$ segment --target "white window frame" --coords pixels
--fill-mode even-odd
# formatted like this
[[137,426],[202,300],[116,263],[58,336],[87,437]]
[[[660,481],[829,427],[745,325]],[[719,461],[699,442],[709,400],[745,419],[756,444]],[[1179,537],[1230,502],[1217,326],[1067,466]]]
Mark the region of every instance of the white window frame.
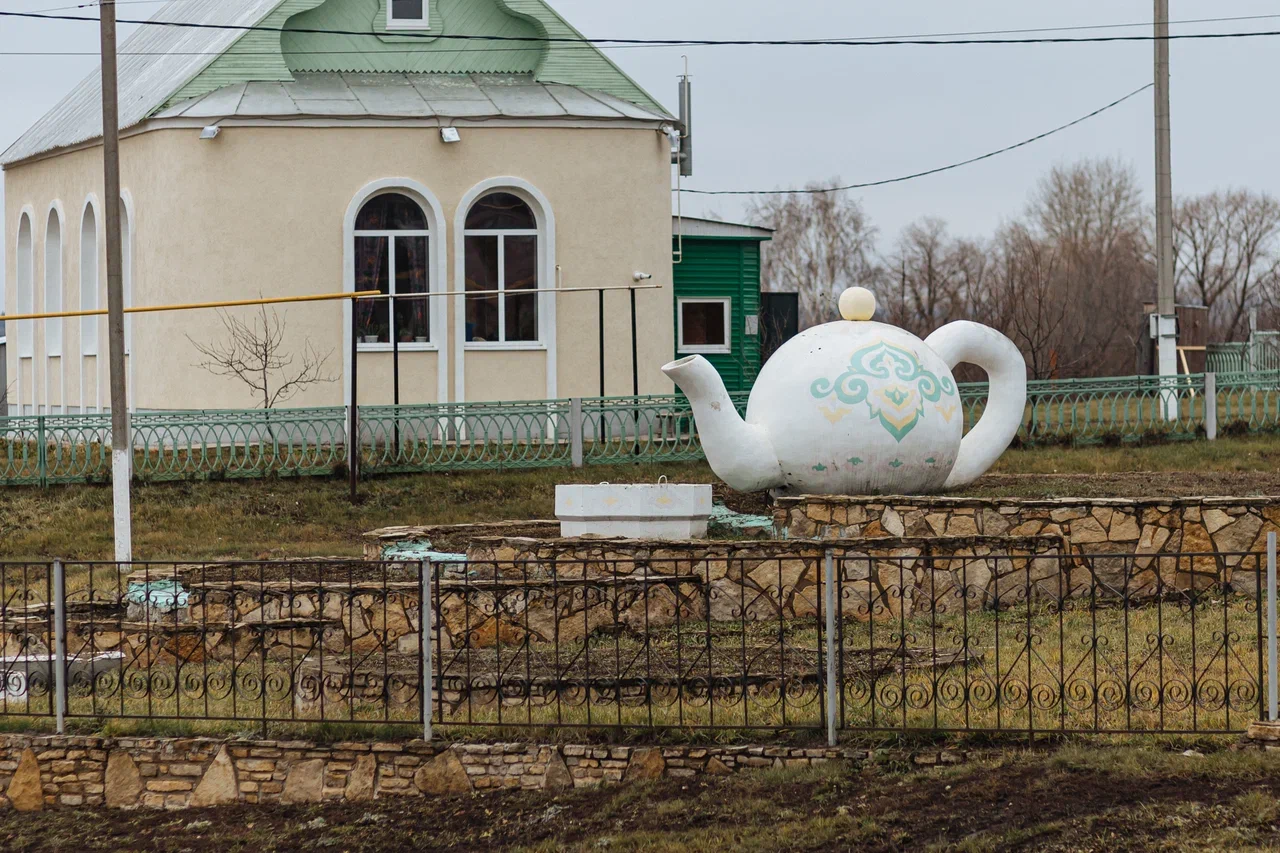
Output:
[[[732,298],[700,297],[691,297],[677,299],[678,337],[678,346],[677,350],[679,354],[731,354],[733,350],[732,330],[733,326],[732,315]],[[684,306],[688,304],[710,304],[717,303],[724,305],[724,345],[707,346],[699,345],[685,345],[684,340]]]
[[[541,229],[465,229],[463,233],[464,251],[462,262],[464,269],[463,280],[466,281],[465,269],[466,261],[465,245],[467,237],[498,237],[498,319],[499,341],[466,342],[467,349],[484,350],[519,350],[540,349],[545,346],[541,317],[543,306],[540,292],[528,294],[534,299],[538,315],[538,339],[526,341],[507,341],[505,324],[506,302],[505,237],[534,237],[538,253],[538,263],[534,266],[538,273],[538,291],[543,288],[541,257],[544,250]],[[489,195],[499,192],[507,192],[520,198],[528,204],[520,195],[503,190],[497,190],[479,198],[473,203],[472,208]],[[466,336],[465,322],[462,334]],[[522,291],[512,291],[516,295]],[[530,211],[535,209],[530,204]]]
[[421,19],[398,19],[393,16],[394,0],[385,0],[386,6],[386,29],[391,30],[430,30],[430,0],[423,0],[422,15]]
[[[436,351],[440,345],[435,339],[434,311],[440,310],[429,295],[434,290],[435,276],[432,267],[432,235],[430,229],[422,230],[353,230],[353,266],[355,256],[354,243],[357,238],[388,238],[388,292],[393,298],[396,294],[395,241],[396,237],[425,237],[427,241],[427,252],[425,262],[428,279],[426,293],[416,296],[429,302],[431,318],[428,323],[428,336],[431,340],[427,343],[411,342],[395,344],[395,299],[388,299],[388,343],[357,342],[358,352],[429,352]],[[419,206],[425,220],[431,223],[428,211],[411,195],[393,189],[370,196],[364,201],[360,209],[376,200],[380,195],[402,194]]]

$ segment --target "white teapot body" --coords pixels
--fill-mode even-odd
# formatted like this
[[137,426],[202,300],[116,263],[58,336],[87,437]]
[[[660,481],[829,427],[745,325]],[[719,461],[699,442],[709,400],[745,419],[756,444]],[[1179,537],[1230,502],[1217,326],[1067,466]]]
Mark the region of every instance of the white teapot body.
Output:
[[[1026,396],[1025,362],[1011,341],[988,327],[966,322],[948,324],[923,341],[902,329],[860,318],[874,313],[874,299],[862,290],[848,310],[849,319],[806,330],[777,351],[761,371],[751,394],[745,421],[735,411],[714,368],[698,355],[663,368],[690,399],[706,456],[719,477],[743,492],[768,488],[780,494],[852,495],[931,493],[964,485],[985,473],[1010,444],[1022,422]],[[988,372],[992,387],[981,419],[968,436],[964,436],[965,410],[952,370],[961,361],[976,363]]]

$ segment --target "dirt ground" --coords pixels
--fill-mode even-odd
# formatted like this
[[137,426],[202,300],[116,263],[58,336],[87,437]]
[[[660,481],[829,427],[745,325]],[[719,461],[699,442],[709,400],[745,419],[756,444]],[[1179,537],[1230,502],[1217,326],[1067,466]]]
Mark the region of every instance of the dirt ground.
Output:
[[568,793],[521,792],[431,800],[379,800],[371,804],[303,807],[252,807],[172,813],[63,811],[34,814],[0,813],[0,848],[9,851],[116,850],[167,851],[248,851],[553,850],[664,851],[687,850],[1070,850],[1075,851],[1276,849],[1280,844],[1280,756],[1223,751],[1185,755],[1169,745],[1147,749],[1070,746],[1051,752],[1007,752],[957,767],[921,770],[891,766],[785,769],[704,781],[674,780]]

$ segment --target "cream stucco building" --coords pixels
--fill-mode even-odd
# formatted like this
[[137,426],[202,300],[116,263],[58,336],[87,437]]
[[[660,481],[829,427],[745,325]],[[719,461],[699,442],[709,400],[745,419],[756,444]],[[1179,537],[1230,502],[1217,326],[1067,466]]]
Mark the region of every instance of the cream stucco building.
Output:
[[[598,394],[598,295],[571,288],[631,285],[638,270],[663,287],[637,292],[640,391],[663,394],[672,388],[657,369],[674,353],[670,209],[672,116],[597,51],[556,41],[578,35],[541,0],[177,0],[160,9],[154,20],[252,28],[198,30],[146,25],[121,48],[121,149],[126,303],[139,306],[372,289],[401,298],[367,303],[321,302],[272,308],[285,327],[284,354],[318,353],[329,381],[311,385],[287,401],[288,406],[338,406],[349,400],[352,339],[358,354],[360,403],[393,402],[393,349],[398,351],[400,402],[525,400]],[[95,73],[4,153],[7,313],[92,309],[106,305],[99,86]],[[131,407],[140,410],[248,408],[261,403],[243,383],[204,370],[198,345],[215,345],[226,332],[214,311],[130,315],[126,330]],[[107,339],[105,318],[16,321],[7,326],[10,413],[100,412],[107,404]],[[631,324],[626,293],[606,293],[605,363],[610,394],[631,391]],[[464,37],[486,34],[533,39],[497,43]]]

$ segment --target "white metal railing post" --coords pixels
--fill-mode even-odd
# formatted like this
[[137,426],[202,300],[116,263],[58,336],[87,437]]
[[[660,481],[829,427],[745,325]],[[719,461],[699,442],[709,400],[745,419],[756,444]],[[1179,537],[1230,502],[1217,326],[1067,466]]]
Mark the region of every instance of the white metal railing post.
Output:
[[575,397],[570,400],[569,428],[570,434],[572,468],[576,469],[584,467],[584,426],[583,401],[581,397]]
[[838,702],[837,681],[836,616],[835,610],[836,602],[834,556],[831,548],[825,551],[824,594],[826,637],[826,716],[828,744],[833,747],[837,745],[837,710]]
[[421,562],[420,597],[420,628],[422,656],[422,668],[420,679],[422,694],[423,728],[423,739],[427,742],[432,741],[433,697],[434,688],[433,679],[433,643],[432,630],[434,619],[434,604],[432,594],[432,582],[433,562],[428,559]]
[[1204,379],[1204,415],[1206,438],[1210,441],[1216,441],[1218,432],[1218,399],[1215,373],[1206,373]]
[[[58,734],[64,734],[67,697],[66,690],[66,619],[65,596],[65,569],[61,560],[55,560],[53,567],[53,629],[55,644],[52,666],[55,689],[56,729]],[[30,681],[30,667],[27,680]]]
[[1277,537],[1274,531],[1267,534],[1267,574],[1268,670],[1268,700],[1269,720],[1275,722],[1280,716],[1280,694],[1278,690],[1280,682],[1277,678],[1278,661],[1277,644],[1277,571],[1276,563]]

